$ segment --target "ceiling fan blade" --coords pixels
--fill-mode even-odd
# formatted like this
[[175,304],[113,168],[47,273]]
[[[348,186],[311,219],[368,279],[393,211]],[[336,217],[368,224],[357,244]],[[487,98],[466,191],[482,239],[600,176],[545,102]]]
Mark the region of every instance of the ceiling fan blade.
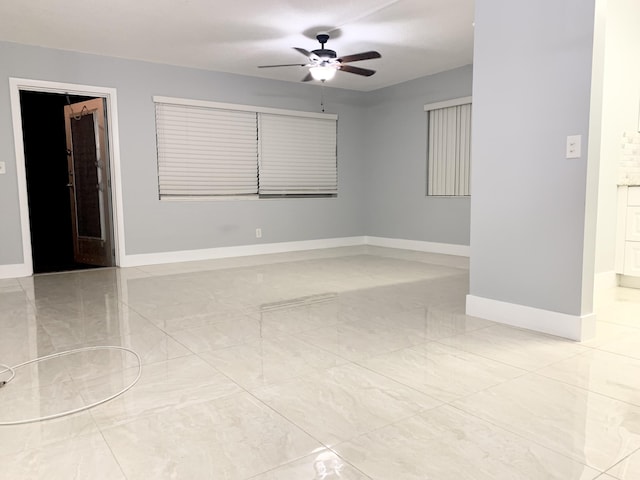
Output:
[[308,73],[307,74],[302,80],[302,82],[307,82],[313,80],[312,74]]
[[310,61],[315,62],[320,60],[320,58],[314,53],[302,48],[297,47],[293,47],[293,49],[297,51],[308,58],[309,58]]
[[311,52],[305,49],[297,47],[293,47],[293,49],[297,51],[303,55],[309,58],[312,54]]
[[257,67],[260,68],[267,68],[282,67],[295,66],[299,66],[303,67],[307,65],[305,64],[295,63],[297,64],[288,64],[268,65],[262,65]]
[[342,71],[359,75],[366,76],[370,76],[377,72],[374,71],[376,70],[372,70],[348,65],[341,65],[337,68]]
[[372,59],[381,58],[381,54],[376,51],[367,51],[369,52],[364,52],[356,54],[350,55],[345,56],[338,59],[338,61],[342,63],[346,63],[365,60]]

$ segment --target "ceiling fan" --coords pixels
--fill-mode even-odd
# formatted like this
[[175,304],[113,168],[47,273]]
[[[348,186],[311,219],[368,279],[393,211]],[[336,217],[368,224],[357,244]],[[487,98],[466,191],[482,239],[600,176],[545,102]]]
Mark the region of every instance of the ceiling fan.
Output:
[[321,45],[320,49],[309,51],[302,48],[294,47],[294,49],[308,58],[308,63],[281,64],[279,65],[262,65],[257,68],[269,68],[294,66],[309,67],[309,71],[302,81],[318,80],[324,82],[333,78],[338,70],[368,77],[374,74],[374,70],[348,65],[348,63],[371,59],[381,58],[381,54],[376,51],[369,51],[345,56],[338,58],[336,52],[332,50],[324,47],[330,37],[328,33],[320,33],[315,37]]

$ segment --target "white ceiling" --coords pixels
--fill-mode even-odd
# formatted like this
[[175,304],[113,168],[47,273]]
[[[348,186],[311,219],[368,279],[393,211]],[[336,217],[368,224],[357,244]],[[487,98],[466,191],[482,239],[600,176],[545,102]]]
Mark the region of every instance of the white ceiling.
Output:
[[314,2],[306,0],[5,0],[0,3],[0,40],[133,59],[291,81],[300,81],[307,72],[302,66],[258,70],[257,65],[304,62],[306,58],[294,50],[293,46],[311,50],[321,47],[314,38],[317,31],[328,30],[334,35],[327,45],[341,56],[376,49],[383,55],[381,59],[362,61],[352,65],[378,70],[376,74],[367,78],[339,71],[330,86],[367,91],[472,63],[474,0],[325,0]]

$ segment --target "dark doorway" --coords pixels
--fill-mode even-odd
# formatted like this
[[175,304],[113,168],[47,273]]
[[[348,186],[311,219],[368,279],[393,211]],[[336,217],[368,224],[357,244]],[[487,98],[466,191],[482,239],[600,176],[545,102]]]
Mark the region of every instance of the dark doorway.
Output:
[[74,230],[72,208],[73,193],[70,178],[64,106],[94,99],[95,97],[28,91],[21,91],[20,95],[26,170],[33,265],[34,274],[92,268],[98,266],[80,262],[74,252]]

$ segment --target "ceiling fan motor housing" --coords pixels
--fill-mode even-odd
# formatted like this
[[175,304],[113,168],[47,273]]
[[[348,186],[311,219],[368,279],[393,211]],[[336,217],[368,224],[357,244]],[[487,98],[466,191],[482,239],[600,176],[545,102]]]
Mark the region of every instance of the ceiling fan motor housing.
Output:
[[311,52],[316,55],[323,61],[328,61],[336,59],[337,55],[335,51],[329,49],[325,49],[324,46],[330,38],[329,34],[321,32],[317,34],[316,38],[323,48],[314,50]]
[[337,55],[335,51],[328,49],[323,49],[317,49],[310,52],[316,55],[322,60],[332,60],[337,58]]

